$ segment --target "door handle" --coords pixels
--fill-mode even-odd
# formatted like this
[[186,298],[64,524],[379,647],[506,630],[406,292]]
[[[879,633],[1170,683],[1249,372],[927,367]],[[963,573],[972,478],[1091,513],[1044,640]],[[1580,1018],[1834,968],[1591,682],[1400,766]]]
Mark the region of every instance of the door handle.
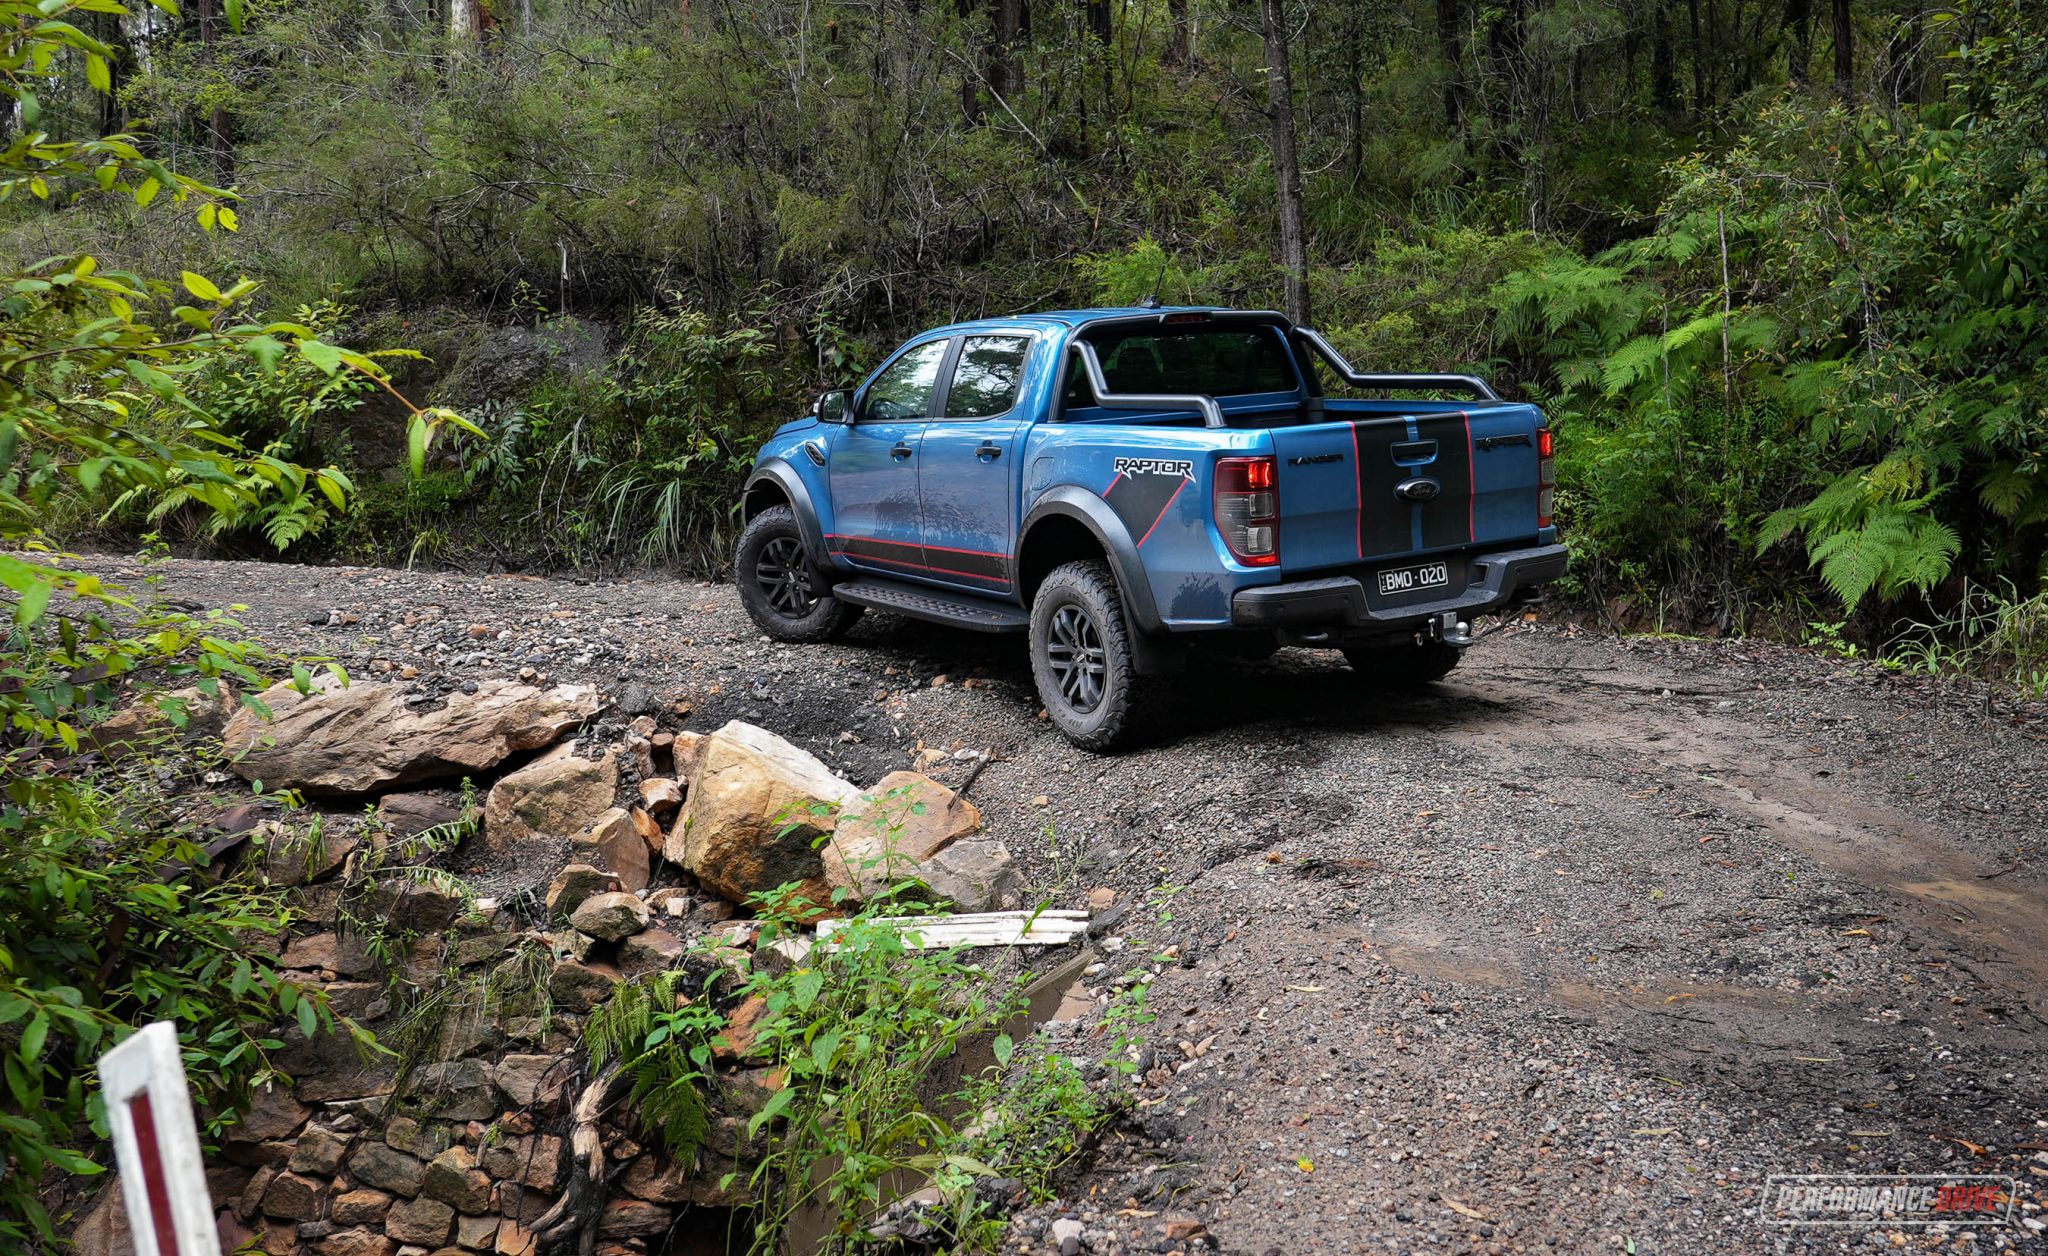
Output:
[[899,461],[911,457],[914,451],[908,444],[900,441],[890,450],[890,455]]
[[990,461],[999,456],[1003,451],[1002,447],[990,441],[985,441],[973,450],[977,457],[984,462]]

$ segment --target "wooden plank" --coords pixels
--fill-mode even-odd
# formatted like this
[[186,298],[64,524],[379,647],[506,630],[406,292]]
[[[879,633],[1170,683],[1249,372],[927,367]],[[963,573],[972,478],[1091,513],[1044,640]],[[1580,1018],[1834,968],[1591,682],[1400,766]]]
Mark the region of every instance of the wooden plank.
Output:
[[[960,946],[1061,945],[1086,931],[1090,913],[1083,911],[1049,910],[1035,913],[1021,911],[911,917],[878,918],[871,923],[895,927],[908,936],[905,943],[913,949],[936,949]],[[821,944],[844,926],[841,920],[820,921],[816,934]]]

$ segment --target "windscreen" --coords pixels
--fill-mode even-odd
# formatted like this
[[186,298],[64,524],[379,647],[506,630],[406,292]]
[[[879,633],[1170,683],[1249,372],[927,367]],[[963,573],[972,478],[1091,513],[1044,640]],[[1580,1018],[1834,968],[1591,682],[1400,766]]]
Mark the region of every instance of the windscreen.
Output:
[[[1288,354],[1276,329],[1270,326],[1211,326],[1184,329],[1147,327],[1126,331],[1106,330],[1087,335],[1094,346],[1112,393],[1202,394],[1215,397],[1294,391],[1300,386]],[[1065,400],[1069,407],[1093,406],[1093,395],[1078,360],[1070,371]]]

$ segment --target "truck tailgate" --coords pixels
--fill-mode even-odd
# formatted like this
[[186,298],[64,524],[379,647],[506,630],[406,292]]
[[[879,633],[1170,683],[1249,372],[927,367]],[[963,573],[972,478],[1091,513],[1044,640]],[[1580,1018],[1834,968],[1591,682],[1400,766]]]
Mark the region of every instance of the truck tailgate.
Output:
[[1385,415],[1361,414],[1357,419],[1273,429],[1281,512],[1279,547],[1283,569],[1290,574],[1404,556],[1527,539],[1537,532],[1538,466],[1535,433],[1540,420],[1536,409],[1525,405],[1501,405],[1462,410]]

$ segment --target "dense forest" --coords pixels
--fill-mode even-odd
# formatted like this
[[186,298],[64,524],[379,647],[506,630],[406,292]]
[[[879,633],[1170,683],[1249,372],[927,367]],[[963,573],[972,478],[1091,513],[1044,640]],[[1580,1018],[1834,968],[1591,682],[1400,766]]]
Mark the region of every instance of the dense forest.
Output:
[[[1912,0],[1135,0],[576,2],[207,0],[179,11],[82,4],[79,24],[107,52],[18,70],[33,92],[16,123],[67,140],[134,132],[147,155],[233,193],[234,232],[116,198],[15,197],[0,239],[17,264],[84,251],[147,275],[257,279],[253,306],[368,350],[403,347],[426,357],[392,362],[401,385],[458,408],[483,430],[447,444],[422,479],[381,475],[404,447],[368,377],[229,365],[197,368],[191,399],[249,446],[349,471],[363,491],[346,518],[320,503],[224,527],[226,539],[393,562],[542,565],[660,562],[712,571],[727,557],[733,484],[758,435],[818,386],[854,377],[903,335],[954,317],[1139,298],[1286,308],[1377,369],[1474,369],[1547,406],[1563,432],[1563,516],[1576,553],[1575,589],[1627,625],[1736,631],[1827,623],[1876,642],[1915,622],[1998,632],[2001,652],[2041,648],[2045,406],[2048,34],[2023,0],[1925,7]],[[63,525],[188,537],[201,525],[147,495],[77,501]]]

